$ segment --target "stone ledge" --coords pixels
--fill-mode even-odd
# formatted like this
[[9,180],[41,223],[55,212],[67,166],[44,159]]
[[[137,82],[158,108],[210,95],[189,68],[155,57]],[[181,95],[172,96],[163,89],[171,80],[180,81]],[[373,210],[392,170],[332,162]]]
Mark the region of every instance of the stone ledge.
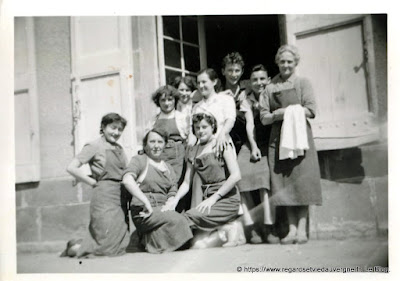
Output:
[[17,254],[30,253],[40,253],[47,252],[52,253],[52,252],[56,253],[56,252],[60,253],[65,249],[67,241],[54,241],[52,242],[36,242],[28,243],[24,242],[20,243],[17,244]]

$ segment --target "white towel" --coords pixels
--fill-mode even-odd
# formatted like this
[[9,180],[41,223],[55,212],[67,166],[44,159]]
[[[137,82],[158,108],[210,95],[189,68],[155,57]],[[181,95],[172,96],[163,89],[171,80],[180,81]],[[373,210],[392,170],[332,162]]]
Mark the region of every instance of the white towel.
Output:
[[283,123],[281,129],[280,143],[279,152],[279,159],[281,160],[291,158],[289,159],[294,159],[298,157],[304,155],[304,151],[309,149],[307,134],[305,111],[301,105],[297,104],[298,105],[291,105],[286,108],[284,115]]

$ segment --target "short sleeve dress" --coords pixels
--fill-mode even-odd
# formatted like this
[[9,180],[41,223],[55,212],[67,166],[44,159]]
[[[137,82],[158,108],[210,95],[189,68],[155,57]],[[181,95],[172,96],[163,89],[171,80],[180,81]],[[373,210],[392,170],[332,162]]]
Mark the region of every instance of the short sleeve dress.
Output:
[[[166,163],[167,169],[162,171],[148,163],[148,168],[144,181],[140,184],[140,188],[149,201],[153,209],[153,213],[149,217],[145,218],[140,217],[139,213],[144,211],[144,204],[133,196],[131,203],[131,212],[133,223],[135,224],[140,240],[148,253],[160,253],[174,251],[182,246],[193,237],[192,232],[186,219],[183,215],[175,211],[171,211],[161,212],[161,208],[170,196],[175,196],[177,190],[175,174],[170,164]],[[131,173],[135,181],[144,169],[148,160],[146,155],[139,155],[132,158],[124,174]]]
[[[320,172],[317,154],[309,121],[307,119],[307,134],[309,146],[309,150],[306,150],[304,156],[300,156],[295,159],[291,159],[279,160],[279,154],[280,134],[282,125],[282,121],[275,121],[272,125],[271,133],[268,150],[268,157],[271,175],[271,185],[272,195],[270,198],[271,205],[282,206],[321,205],[322,201],[320,178]],[[300,104],[304,107],[309,109],[314,117],[316,112],[316,106],[313,91],[310,83],[306,78],[297,77],[294,74],[285,81],[279,75],[275,76],[260,97],[260,104],[262,108],[260,114],[261,119],[266,115],[279,108],[285,108],[290,105]]]
[[123,255],[129,243],[130,236],[128,228],[127,213],[127,207],[122,197],[122,191],[121,182],[122,174],[126,167],[127,160],[122,147],[119,145],[112,146],[102,137],[97,140],[86,145],[76,157],[82,164],[88,163],[92,172],[92,177],[98,180],[93,190],[90,206],[90,219],[89,230],[87,234],[84,238],[78,253],[76,257],[111,256]]

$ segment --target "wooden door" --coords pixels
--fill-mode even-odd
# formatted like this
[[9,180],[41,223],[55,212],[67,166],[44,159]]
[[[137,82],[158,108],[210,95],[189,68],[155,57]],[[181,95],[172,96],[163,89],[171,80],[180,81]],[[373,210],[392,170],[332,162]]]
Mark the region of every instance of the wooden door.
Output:
[[35,56],[34,27],[33,18],[21,17],[16,17],[14,23],[14,36],[15,40],[14,49],[14,96],[15,136],[15,150],[16,172],[16,183],[36,182],[40,180],[40,153],[39,130],[39,121]]
[[364,15],[286,15],[284,21],[286,25],[287,43],[296,45],[299,49],[300,55],[300,62],[297,68],[297,73],[311,80],[316,98],[317,104],[317,116],[312,122],[314,136],[316,144],[318,150],[340,149],[359,145],[379,139],[379,132],[376,122],[377,112],[373,49],[372,30],[370,16]]
[[75,148],[77,154],[84,144],[99,137],[101,117],[110,112],[115,112],[120,114],[129,121],[120,141],[129,157],[133,155],[136,148],[134,105],[133,94],[133,72],[131,22],[130,17],[72,17],[71,22],[72,66],[72,83]]

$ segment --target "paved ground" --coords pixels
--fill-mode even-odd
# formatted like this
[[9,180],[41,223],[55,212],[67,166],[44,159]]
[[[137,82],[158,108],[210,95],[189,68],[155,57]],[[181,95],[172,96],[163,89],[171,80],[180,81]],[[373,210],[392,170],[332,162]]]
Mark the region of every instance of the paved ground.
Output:
[[379,266],[387,266],[388,258],[388,244],[387,239],[379,238],[359,240],[315,240],[303,245],[245,245],[234,248],[216,248],[201,250],[189,250],[157,255],[145,253],[131,253],[120,257],[110,258],[84,259],[58,258],[57,253],[17,254],[17,273],[156,273],[228,273],[245,272],[249,270],[272,270],[266,268],[285,268],[289,270],[301,267],[310,270],[310,268],[324,270],[328,268],[344,267],[354,270],[362,270],[368,267]]

